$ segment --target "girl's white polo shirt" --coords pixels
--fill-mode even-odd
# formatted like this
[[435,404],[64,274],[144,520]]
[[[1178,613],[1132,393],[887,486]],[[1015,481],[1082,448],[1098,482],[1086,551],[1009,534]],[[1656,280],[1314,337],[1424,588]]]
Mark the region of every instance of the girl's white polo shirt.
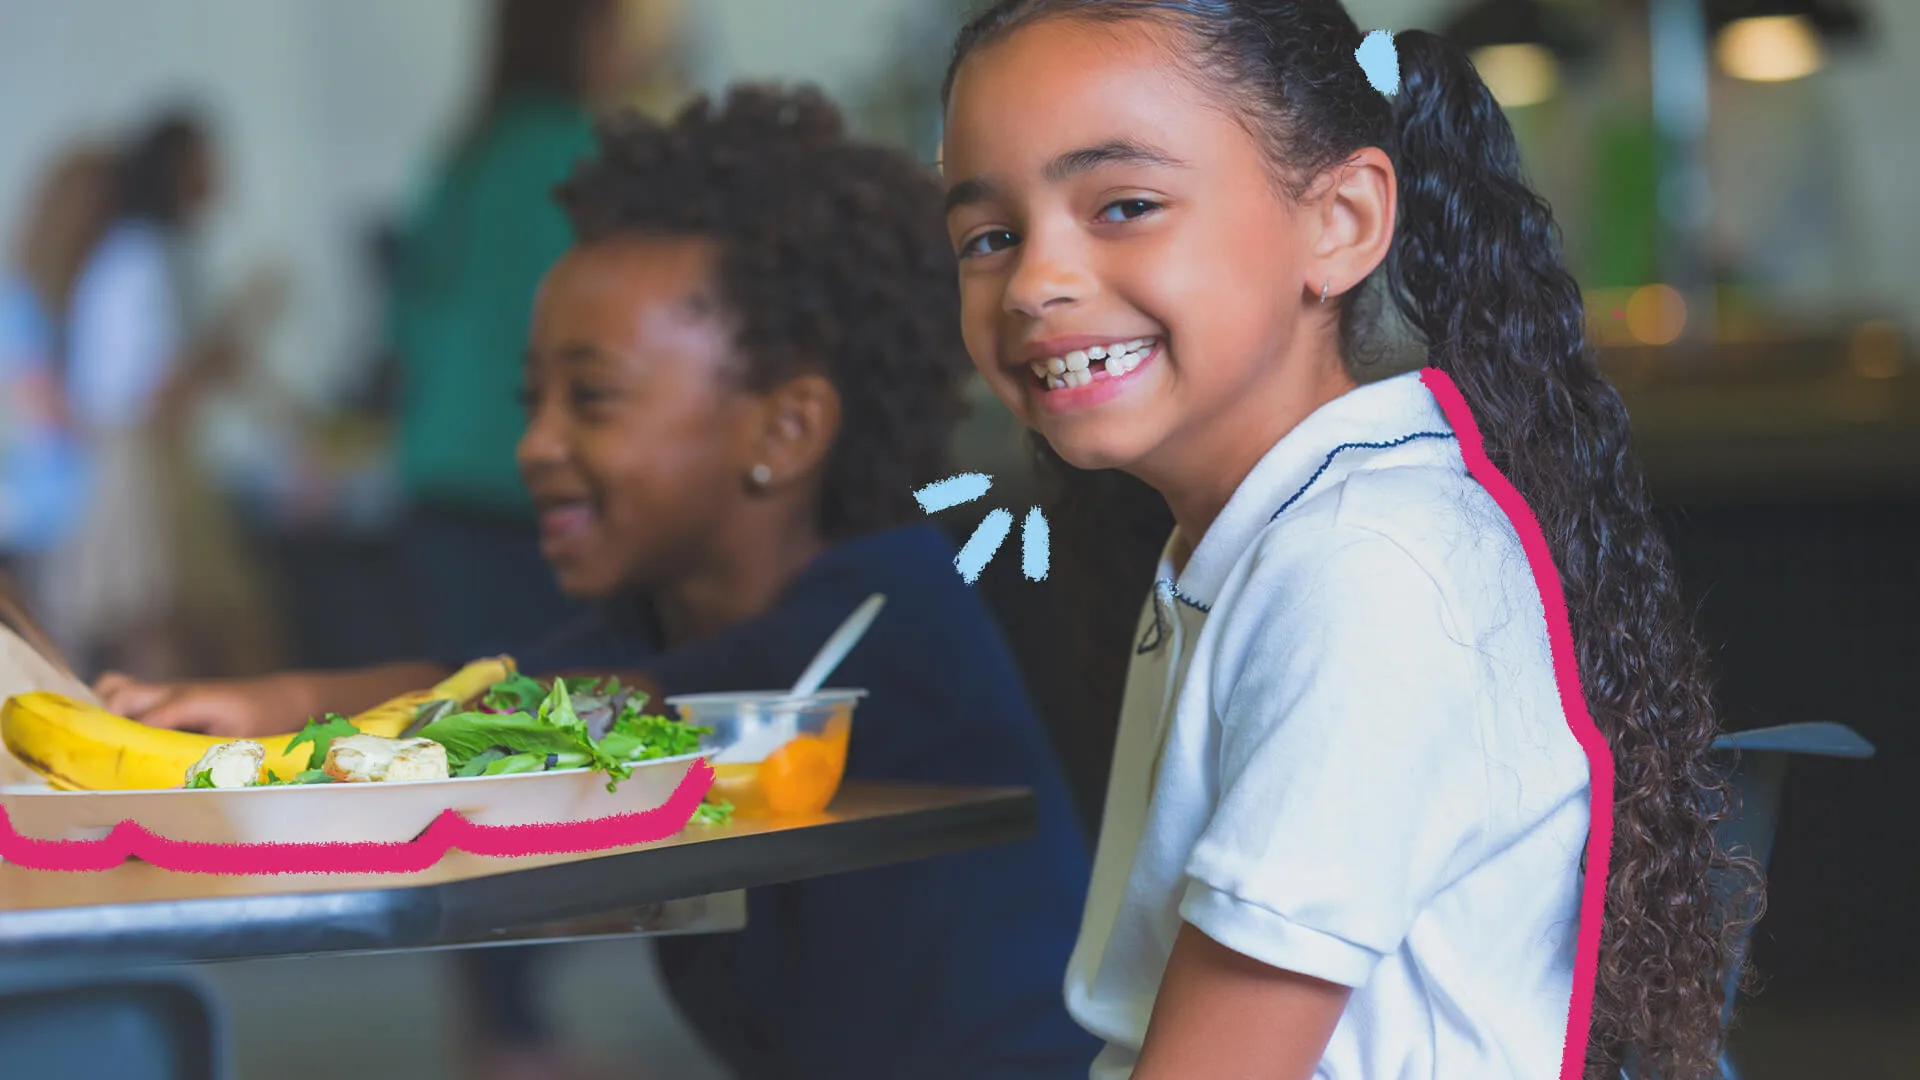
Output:
[[1167,556],[1138,628],[1089,898],[1065,985],[1070,1012],[1108,1045],[1090,1071],[1094,1080],[1129,1077],[1182,920],[1247,957],[1355,988],[1315,1077],[1325,1080],[1548,1080],[1558,1075],[1570,1008],[1582,859],[1588,824],[1588,764],[1558,700],[1542,601],[1514,527],[1466,469],[1444,414],[1414,373],[1363,386],[1325,405],[1277,443],[1242,483],[1176,578]]

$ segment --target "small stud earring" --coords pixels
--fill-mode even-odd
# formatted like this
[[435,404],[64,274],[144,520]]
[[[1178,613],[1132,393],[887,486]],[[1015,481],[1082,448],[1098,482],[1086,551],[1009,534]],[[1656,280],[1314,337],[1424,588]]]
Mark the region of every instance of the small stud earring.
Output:
[[1327,301],[1331,283],[1329,278],[1324,284],[1320,298],[1320,304],[1324,306]]
[[768,465],[761,463],[753,466],[749,473],[749,478],[756,487],[764,487],[771,483],[772,477],[772,470]]

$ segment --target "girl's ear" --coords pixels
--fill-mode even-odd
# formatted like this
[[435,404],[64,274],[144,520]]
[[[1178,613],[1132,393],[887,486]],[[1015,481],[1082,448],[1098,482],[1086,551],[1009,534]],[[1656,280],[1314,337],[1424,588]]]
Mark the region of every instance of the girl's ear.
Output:
[[754,466],[758,474],[750,478],[751,485],[762,490],[778,487],[814,473],[823,466],[834,442],[841,420],[841,400],[831,381],[821,375],[809,374],[790,379],[765,395],[759,417]]
[[1358,285],[1386,259],[1394,235],[1397,205],[1395,173],[1391,161],[1382,150],[1370,146],[1328,172],[1309,204],[1310,221],[1315,227],[1307,264],[1308,280],[1302,283],[1310,303],[1317,304],[1323,295],[1333,299]]

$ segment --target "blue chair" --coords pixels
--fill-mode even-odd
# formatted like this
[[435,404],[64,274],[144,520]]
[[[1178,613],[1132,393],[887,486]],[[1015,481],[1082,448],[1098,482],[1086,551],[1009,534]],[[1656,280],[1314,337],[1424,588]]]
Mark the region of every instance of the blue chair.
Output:
[[10,1077],[58,1078],[62,1080],[227,1080],[231,1076],[224,1016],[209,986],[191,972],[85,972],[36,969],[32,972],[0,973],[0,1071]]
[[[1821,722],[1782,725],[1723,735],[1713,742],[1714,749],[1738,756],[1732,779],[1741,803],[1738,817],[1722,824],[1718,838],[1725,849],[1750,855],[1764,871],[1768,865],[1778,822],[1787,767],[1794,755],[1866,760],[1874,755],[1874,747],[1855,731],[1841,724]],[[1722,1027],[1730,1026],[1737,994],[1739,965],[1735,963],[1728,977]],[[1723,1050],[1720,1064],[1722,1080],[1740,1080],[1740,1074],[1729,1054]],[[1631,1065],[1622,1070],[1622,1080],[1659,1080],[1654,1077],[1638,1076]],[[1743,936],[1734,960],[1744,960],[1748,940]]]

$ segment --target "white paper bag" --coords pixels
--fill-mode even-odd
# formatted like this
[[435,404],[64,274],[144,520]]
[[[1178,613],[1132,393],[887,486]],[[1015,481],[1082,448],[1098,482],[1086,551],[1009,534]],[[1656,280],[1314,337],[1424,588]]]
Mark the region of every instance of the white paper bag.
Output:
[[[98,698],[65,665],[47,638],[20,603],[10,583],[0,579],[0,702],[15,695],[40,691],[56,692],[89,704],[99,705]],[[0,785],[34,781],[38,777],[0,744]]]

